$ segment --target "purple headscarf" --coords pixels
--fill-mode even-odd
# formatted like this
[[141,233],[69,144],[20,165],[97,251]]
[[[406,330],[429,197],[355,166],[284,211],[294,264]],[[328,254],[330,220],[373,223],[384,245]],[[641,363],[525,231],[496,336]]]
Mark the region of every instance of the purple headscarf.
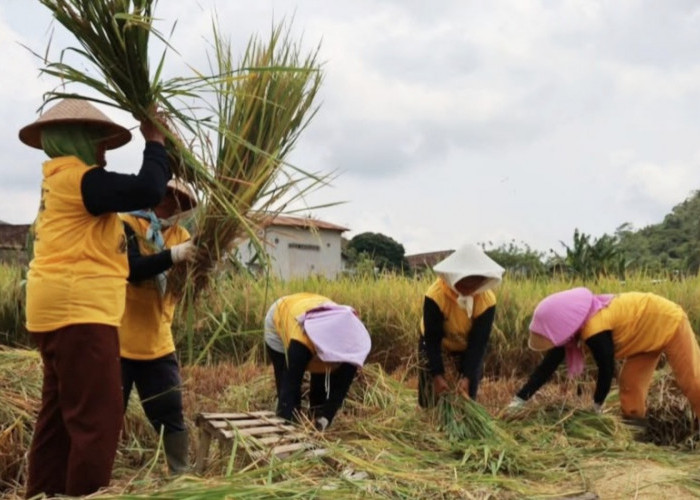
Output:
[[546,338],[556,347],[564,346],[566,351],[566,359],[569,377],[574,377],[582,373],[584,365],[583,353],[579,345],[576,335],[586,321],[599,311],[607,306],[613,298],[613,294],[596,295],[584,287],[579,287],[549,295],[538,304],[535,310],[529,327],[530,331]]
[[343,305],[331,304],[326,304],[310,310],[296,319],[303,327],[316,349],[318,357],[325,362],[346,362],[361,368],[371,348],[370,335],[352,307]]

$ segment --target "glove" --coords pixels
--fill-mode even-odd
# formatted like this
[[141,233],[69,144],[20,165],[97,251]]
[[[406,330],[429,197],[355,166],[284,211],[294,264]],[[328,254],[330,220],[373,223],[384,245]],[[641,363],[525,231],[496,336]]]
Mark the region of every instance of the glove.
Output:
[[595,403],[595,401],[592,407],[592,411],[597,414],[602,414],[603,410],[603,405],[598,403]]
[[515,395],[507,406],[507,409],[512,410],[521,408],[525,405],[526,401],[521,398]]
[[185,261],[192,262],[195,258],[197,254],[197,247],[190,241],[186,241],[186,242],[178,244],[174,246],[170,249],[173,263],[177,263]]
[[316,430],[321,431],[321,432],[325,431],[329,424],[329,420],[325,417],[321,417],[317,419],[316,418],[315,425]]

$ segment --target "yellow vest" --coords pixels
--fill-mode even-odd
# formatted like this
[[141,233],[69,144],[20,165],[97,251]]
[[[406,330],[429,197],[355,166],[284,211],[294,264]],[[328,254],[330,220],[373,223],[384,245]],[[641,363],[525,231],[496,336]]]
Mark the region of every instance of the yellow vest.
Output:
[[328,369],[333,369],[334,365],[329,364],[322,361],[317,357],[315,348],[310,339],[296,319],[297,317],[318,306],[325,303],[332,302],[329,298],[319,295],[311,293],[296,293],[282,298],[278,303],[274,316],[274,322],[276,330],[280,336],[286,349],[287,349],[292,339],[300,342],[310,350],[313,356],[306,368],[306,370],[312,373],[323,373]]
[[583,341],[601,332],[611,330],[615,351],[615,359],[623,359],[635,354],[661,351],[668,343],[677,330],[681,321],[686,314],[681,307],[673,302],[660,296],[651,293],[633,292],[626,292],[615,296],[607,306],[599,311],[584,324],[581,333],[581,337]]
[[95,323],[118,326],[123,314],[128,267],[125,236],[121,222],[115,212],[94,217],[85,208],[81,193],[82,176],[93,167],[89,167],[75,156],[54,158],[44,163],[41,202],[35,225],[34,258],[30,261],[26,290],[26,327],[31,332],[51,331],[68,325],[82,323]]
[[[171,328],[176,302],[171,294],[161,297],[154,278],[135,283],[128,283],[126,298],[126,309],[119,329],[120,353],[123,358],[146,360],[159,358],[175,351]],[[126,214],[119,215],[135,231],[141,255],[152,255],[157,252],[144,238],[150,223],[145,219]],[[186,229],[180,226],[171,226],[162,231],[166,249],[190,239],[190,236]]]
[[[496,304],[496,297],[494,292],[490,290],[474,295],[474,302],[472,318],[468,316],[466,310],[459,306],[457,302],[458,294],[447,285],[442,279],[438,278],[428,289],[425,296],[433,300],[438,306],[444,317],[443,329],[444,335],[441,346],[449,352],[461,352],[467,349],[467,340],[472,327],[473,319],[477,318],[488,309]],[[421,336],[425,333],[424,321],[421,319]]]

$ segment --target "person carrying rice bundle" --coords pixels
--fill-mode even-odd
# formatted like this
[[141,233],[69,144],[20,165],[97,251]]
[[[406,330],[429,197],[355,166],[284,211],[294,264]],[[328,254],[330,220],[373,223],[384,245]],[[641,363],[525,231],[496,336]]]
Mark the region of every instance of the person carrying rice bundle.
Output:
[[[495,317],[496,297],[492,289],[500,283],[504,269],[494,261],[477,245],[467,244],[433,267],[438,276],[425,293],[418,351],[420,366],[418,390],[418,401],[420,406],[426,408],[434,407],[439,396],[449,391],[451,382],[454,390],[465,397],[476,399],[483,368],[483,359]],[[443,353],[450,362],[445,366]]]
[[181,474],[188,471],[188,433],[184,418],[180,374],[171,327],[176,303],[175,297],[166,290],[167,272],[174,264],[195,260],[197,248],[190,240],[190,234],[179,222],[198,202],[187,184],[172,178],[168,183],[165,197],[155,208],[121,215],[127,237],[129,269],[125,311],[119,331],[124,409],[126,411],[132,388],[136,387],[145,414],[157,433],[162,435],[164,452],[170,474]]
[[583,344],[589,349],[598,369],[597,381],[593,397],[593,411],[600,412],[610,389],[615,370],[615,359],[624,360],[618,376],[621,412],[624,418],[640,423],[646,413],[646,397],[661,354],[665,354],[681,390],[688,399],[695,414],[700,416],[700,350],[686,313],[678,304],[652,293],[631,292],[597,295],[584,286],[550,294],[537,305],[530,326],[529,346],[534,350],[548,351],[542,361],[509,404],[509,408],[520,408],[545,383],[549,380],[560,363],[566,358],[569,376],[574,377],[582,373],[584,367]]
[[277,406],[277,415],[290,421],[301,419],[301,388],[305,371],[310,372],[309,407],[309,417],[318,431],[324,431],[332,422],[347,394],[358,368],[362,366],[371,348],[371,341],[369,333],[352,307],[337,304],[328,298],[317,294],[303,292],[284,296],[275,301],[268,310],[264,323],[264,337],[267,351],[273,364],[278,401]]
[[44,163],[39,212],[35,224],[34,256],[29,265],[26,288],[26,327],[38,344],[43,363],[42,400],[28,456],[27,496],[86,495],[108,485],[122,425],[122,400],[117,331],[124,309],[128,267],[124,229],[117,212],[134,210],[157,205],[165,194],[166,184],[171,175],[164,146],[165,136],[149,119],[141,122],[141,132],[146,142],[141,169],[136,176],[105,171],[105,151],[119,147],[131,140],[131,133],[84,100],[64,99],[19,131],[20,140],[29,146],[43,150],[50,159]]

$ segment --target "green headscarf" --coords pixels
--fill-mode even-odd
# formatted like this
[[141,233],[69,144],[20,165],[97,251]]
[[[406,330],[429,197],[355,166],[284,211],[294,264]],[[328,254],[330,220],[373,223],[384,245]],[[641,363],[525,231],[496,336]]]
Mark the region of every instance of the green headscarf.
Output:
[[91,166],[98,164],[98,145],[104,138],[101,132],[93,127],[83,124],[61,124],[59,125],[49,125],[43,128],[41,132],[41,143],[43,151],[51,158],[55,158],[63,156],[75,156],[82,160],[86,165]]

